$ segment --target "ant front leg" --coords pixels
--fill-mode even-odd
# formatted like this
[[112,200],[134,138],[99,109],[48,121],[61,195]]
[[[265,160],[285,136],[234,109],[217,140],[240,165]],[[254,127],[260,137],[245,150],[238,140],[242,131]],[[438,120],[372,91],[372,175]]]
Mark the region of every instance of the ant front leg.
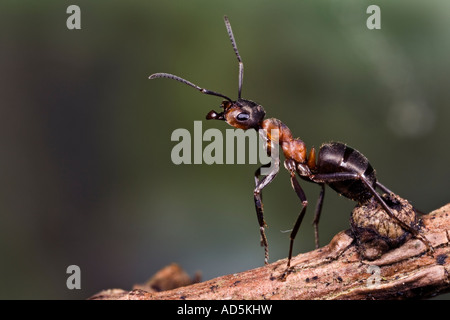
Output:
[[[258,221],[260,227],[261,241],[261,246],[263,246],[265,251],[265,256],[264,263],[268,264],[269,255],[267,238],[265,234],[265,227],[267,226],[264,219],[262,197],[262,189],[272,182],[274,178],[275,178],[279,171],[279,158],[274,160],[273,167],[271,167],[272,163],[267,164],[262,166],[255,171],[255,180],[254,199],[255,205]],[[261,174],[261,168],[267,168],[271,168],[270,172],[260,180],[259,177]]]

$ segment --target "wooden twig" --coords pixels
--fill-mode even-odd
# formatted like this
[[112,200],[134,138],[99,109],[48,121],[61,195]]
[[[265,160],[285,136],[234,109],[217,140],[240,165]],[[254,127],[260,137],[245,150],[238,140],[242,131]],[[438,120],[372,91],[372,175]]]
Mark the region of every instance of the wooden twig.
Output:
[[285,278],[286,259],[280,260],[269,265],[235,274],[222,276],[211,280],[165,291],[135,289],[131,291],[119,290],[106,290],[95,295],[90,299],[138,299],[142,300],[165,299],[391,299],[424,298],[450,291],[450,204],[447,205],[423,217],[422,233],[434,247],[434,253],[428,253],[422,241],[415,239],[410,240],[400,247],[390,251],[374,261],[361,260],[353,238],[348,230],[338,233],[327,246],[307,253],[300,254],[292,259],[292,271]]

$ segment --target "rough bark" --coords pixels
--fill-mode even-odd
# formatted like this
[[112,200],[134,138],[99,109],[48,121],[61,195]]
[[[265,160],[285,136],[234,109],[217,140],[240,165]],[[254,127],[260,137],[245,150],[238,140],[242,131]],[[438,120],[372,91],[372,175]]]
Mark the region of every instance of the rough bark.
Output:
[[[129,291],[119,289],[105,290],[95,295],[90,299],[137,299],[141,300],[168,299],[335,299],[393,299],[424,298],[450,291],[450,204],[423,216],[422,233],[434,247],[434,253],[428,252],[422,241],[413,238],[398,248],[390,251],[373,261],[361,260],[360,256],[350,231],[343,231],[336,235],[329,244],[319,249],[296,256],[291,262],[292,270],[285,277],[286,259],[277,261],[269,265],[235,274],[227,275],[203,282],[175,288],[176,284],[170,284],[165,287],[152,287],[152,283],[161,283],[161,278],[172,279],[180,276],[174,277],[174,271],[166,270],[159,273],[145,286]],[[189,282],[183,274],[181,282],[183,286]]]

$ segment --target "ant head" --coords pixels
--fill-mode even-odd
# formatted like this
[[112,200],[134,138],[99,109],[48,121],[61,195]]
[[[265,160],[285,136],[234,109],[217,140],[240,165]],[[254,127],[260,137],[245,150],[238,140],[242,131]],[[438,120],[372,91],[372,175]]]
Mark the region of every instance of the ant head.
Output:
[[216,111],[212,110],[207,114],[206,119],[209,120],[213,119],[218,120],[223,120],[233,127],[238,128],[245,130],[253,128],[258,129],[265,116],[265,112],[262,106],[252,101],[243,99],[239,99],[236,101],[232,101],[224,100],[221,105],[224,110],[223,112],[217,113]]

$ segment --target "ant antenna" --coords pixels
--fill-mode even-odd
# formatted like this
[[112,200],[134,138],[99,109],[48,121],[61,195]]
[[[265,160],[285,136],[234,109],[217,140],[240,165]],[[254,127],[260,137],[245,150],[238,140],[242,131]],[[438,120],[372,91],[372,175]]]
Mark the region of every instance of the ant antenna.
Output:
[[231,102],[233,101],[228,97],[219,93],[209,90],[200,87],[196,85],[189,81],[175,75],[166,73],[155,73],[150,76],[149,79],[164,78],[172,79],[181,82],[190,86],[198,90],[202,93],[221,97]]
[[[198,90],[202,93],[221,97],[231,102],[234,102],[230,98],[226,96],[216,92],[202,88],[189,81],[175,75],[167,73],[155,73],[150,76],[149,79],[164,78],[172,79],[181,82],[194,88]],[[244,66],[240,55],[238,51],[234,36],[232,30],[231,25],[227,16],[224,16],[224,19],[228,34],[231,41],[232,46],[238,60],[239,64],[239,80],[238,95],[238,99],[241,99],[242,86],[243,84]]]
[[244,71],[244,67],[243,62],[239,53],[237,47],[234,36],[232,30],[231,25],[227,16],[224,16],[224,19],[228,34],[231,41],[232,46],[237,57],[239,64],[239,82],[238,95],[238,99],[241,99],[241,95],[243,80]]

